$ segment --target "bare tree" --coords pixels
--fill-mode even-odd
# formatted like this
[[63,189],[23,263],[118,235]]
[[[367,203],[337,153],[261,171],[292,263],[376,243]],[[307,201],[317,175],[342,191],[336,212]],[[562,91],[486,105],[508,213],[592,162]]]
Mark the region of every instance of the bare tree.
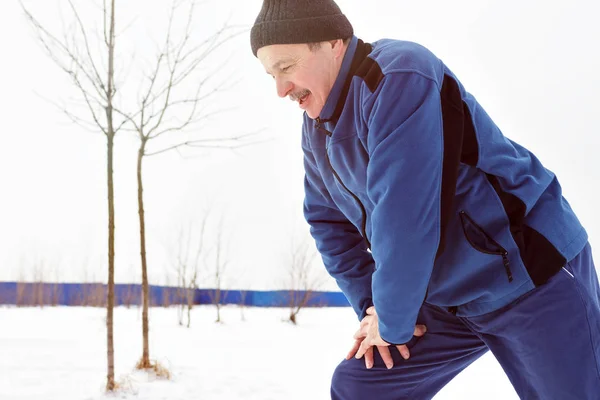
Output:
[[44,259],[33,260],[33,279],[32,281],[33,299],[32,305],[42,307],[46,304],[44,296],[44,283],[46,272],[46,264]]
[[[235,290],[228,290],[226,294],[231,295],[231,302],[235,297],[238,302],[239,300],[240,317],[241,321],[246,321],[245,308],[246,310],[246,301],[249,293],[246,273],[249,271],[246,268],[241,270],[236,270],[236,274],[231,274],[227,273],[227,287],[230,288],[238,287],[241,289]],[[222,233],[221,236],[217,235],[217,240],[223,241]],[[228,248],[228,240],[223,243],[225,248]],[[228,253],[222,249],[221,251],[225,257]],[[216,278],[213,270],[210,275]],[[221,223],[219,230],[221,231],[223,228]],[[223,271],[221,276],[227,271]],[[227,238],[231,240],[231,237]],[[237,297],[238,293],[240,297]],[[221,294],[221,300],[223,297]]]
[[206,252],[205,245],[205,238],[206,226],[208,218],[208,211],[201,216],[199,231],[195,236],[191,224],[185,233],[182,229],[179,234],[176,267],[178,279],[178,300],[186,300],[179,305],[178,312],[179,324],[183,326],[184,313],[187,307],[187,327],[189,328],[191,324],[191,313],[194,303],[195,292],[198,286],[200,267],[203,260],[201,257]]
[[322,286],[325,281],[326,277],[322,271],[318,271],[314,266],[314,261],[317,255],[317,250],[307,234],[300,237],[296,234],[292,234],[290,245],[287,285],[289,292],[288,297],[290,314],[289,315],[289,321],[296,325],[297,317],[302,308],[306,307],[308,303],[314,296],[314,292]]
[[[226,24],[200,43],[194,43],[192,33],[193,22],[198,20],[195,16],[196,2],[191,0],[188,9],[184,13],[187,17],[183,37],[178,41],[174,41],[173,28],[178,9],[182,7],[182,1],[173,1],[169,15],[168,26],[164,42],[157,55],[152,70],[146,74],[145,88],[140,94],[138,103],[133,111],[129,112],[121,108],[115,108],[117,112],[127,120],[139,139],[137,159],[138,212],[139,216],[143,307],[142,316],[143,351],[138,367],[143,368],[151,368],[149,356],[149,320],[148,315],[149,301],[148,266],[146,242],[143,172],[143,161],[146,156],[158,155],[185,147],[220,148],[237,148],[256,143],[251,140],[254,134],[211,138],[181,139],[180,135],[213,116],[226,110],[211,108],[213,98],[217,93],[227,89],[226,80],[212,84],[228,60],[223,60],[208,71],[202,72],[202,66],[211,65],[207,61],[220,47],[243,32],[239,27]],[[159,142],[151,152],[148,147],[150,142]],[[203,134],[203,130],[195,129],[192,134]],[[190,86],[195,89],[190,93]],[[168,145],[160,144],[168,141]]]
[[60,38],[50,32],[21,4],[27,19],[32,25],[41,43],[49,56],[70,78],[82,99],[87,111],[87,118],[76,114],[64,107],[60,107],[72,121],[87,129],[102,132],[106,138],[107,149],[108,229],[108,290],[106,323],[107,327],[107,376],[106,391],[115,390],[114,369],[113,310],[114,304],[114,247],[115,221],[113,172],[113,149],[115,136],[123,125],[116,122],[113,102],[117,89],[115,85],[115,50],[116,46],[115,21],[115,0],[109,0],[110,5],[104,0],[102,9],[103,23],[103,36],[101,43],[104,47],[100,56],[93,56],[93,48],[87,29],[73,3],[68,1],[74,23],[72,32],[64,32],[64,37]]
[[248,290],[244,289],[240,289],[240,311],[241,319],[242,321],[246,321],[245,311],[246,305],[246,299],[248,294]]
[[191,322],[191,312],[194,303],[195,291],[198,287],[197,280],[198,271],[195,269],[193,274],[186,289],[186,294],[187,316],[187,328],[190,328]]
[[224,236],[226,235],[223,217],[221,217],[216,227],[217,231],[215,238],[214,249],[214,258],[208,265],[209,280],[212,290],[208,293],[211,299],[211,303],[216,307],[217,317],[215,322],[219,323],[222,322],[221,317],[221,309],[223,298],[223,293],[224,281],[230,261],[229,258],[229,253],[228,238]]

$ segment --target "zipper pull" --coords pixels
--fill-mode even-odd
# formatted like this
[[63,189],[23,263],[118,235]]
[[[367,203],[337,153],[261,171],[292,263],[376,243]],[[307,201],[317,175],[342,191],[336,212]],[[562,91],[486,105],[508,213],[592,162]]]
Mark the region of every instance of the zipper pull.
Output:
[[502,253],[503,261],[506,273],[508,277],[509,282],[512,282],[513,280],[513,276],[510,267],[510,265],[507,252]]
[[330,137],[332,136],[332,132],[328,131],[323,125],[324,123],[330,121],[326,119],[324,120],[319,117],[316,118],[315,128],[322,131]]

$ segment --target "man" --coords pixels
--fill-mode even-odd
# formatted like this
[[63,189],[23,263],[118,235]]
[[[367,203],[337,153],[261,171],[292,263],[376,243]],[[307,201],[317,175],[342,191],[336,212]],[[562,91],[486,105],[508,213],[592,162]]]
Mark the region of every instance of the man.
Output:
[[529,151],[506,137],[443,61],[422,46],[404,41],[382,40],[368,45],[356,37],[348,20],[332,0],[265,0],[251,32],[251,49],[275,81],[278,96],[292,99],[305,111],[302,138],[305,161],[305,215],[328,272],[334,277],[361,320],[354,347],[334,372],[331,390],[332,399],[429,399],[466,366],[491,349],[522,399],[600,399],[600,291],[587,234],[563,196],[557,178]]

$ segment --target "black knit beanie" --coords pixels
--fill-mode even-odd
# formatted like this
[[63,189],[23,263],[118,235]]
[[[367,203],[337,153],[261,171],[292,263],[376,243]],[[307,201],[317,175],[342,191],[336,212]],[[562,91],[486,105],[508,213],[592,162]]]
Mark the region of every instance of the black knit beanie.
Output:
[[288,44],[309,43],[348,38],[353,35],[353,27],[337,5],[333,0],[264,0],[262,8],[251,31],[251,43],[253,54],[257,56],[257,51],[262,47],[274,44]]

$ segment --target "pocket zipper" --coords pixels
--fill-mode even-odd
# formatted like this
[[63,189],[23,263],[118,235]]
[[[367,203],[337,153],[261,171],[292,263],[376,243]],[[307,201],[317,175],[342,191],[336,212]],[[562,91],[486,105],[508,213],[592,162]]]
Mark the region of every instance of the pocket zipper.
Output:
[[567,273],[570,277],[574,279],[575,278],[573,274],[564,267],[562,267],[562,270]]
[[486,236],[487,239],[496,246],[498,247],[499,251],[491,251],[481,247],[477,245],[470,239],[465,227],[465,223],[461,224],[463,228],[464,235],[467,240],[472,247],[481,252],[486,254],[495,255],[500,255],[502,256],[504,268],[508,278],[509,283],[513,281],[513,277],[508,256],[508,252],[484,230],[463,210],[460,211],[461,218],[467,218],[471,224],[478,228],[481,233]]

